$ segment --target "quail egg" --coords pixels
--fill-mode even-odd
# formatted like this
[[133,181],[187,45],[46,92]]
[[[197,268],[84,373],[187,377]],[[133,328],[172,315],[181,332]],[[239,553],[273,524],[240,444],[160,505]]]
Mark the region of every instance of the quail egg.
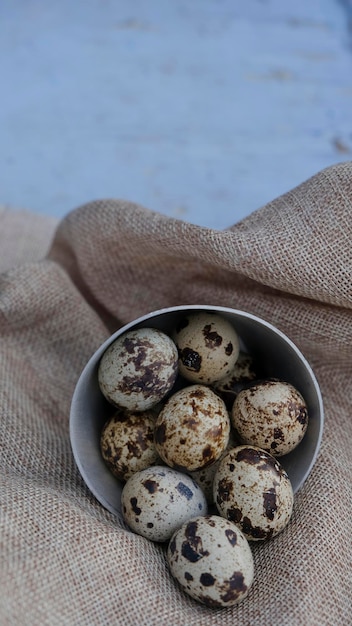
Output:
[[173,387],[177,376],[178,368],[178,353],[175,345],[169,336],[157,329],[151,328],[139,328],[125,333],[119,337],[107,348],[100,361],[98,373],[98,379],[101,391],[110,403],[134,411],[142,411],[151,408],[165,397]]
[[166,466],[154,466],[135,473],[128,479],[123,488],[121,496],[122,514],[125,521],[134,532],[143,536],[152,541],[161,542],[168,541],[174,531],[190,518],[196,515],[207,515],[207,504],[206,499],[202,491],[191,477]]
[[274,380],[265,380],[240,391],[234,402],[231,415],[232,424],[238,433],[242,443],[250,444],[269,451],[275,456],[281,456],[289,453],[300,443],[306,431],[308,424],[308,412],[306,403],[299,391],[290,383]]
[[238,335],[229,321],[220,315],[208,312],[188,314],[181,318],[173,335],[174,340],[177,346],[179,355],[179,370],[182,376],[191,382],[209,384],[226,376],[231,372],[239,354],[239,342]]
[[157,451],[165,463],[170,466],[187,472],[197,470],[212,464],[218,459],[228,444],[230,429],[230,421],[227,409],[222,399],[205,385],[196,384],[188,386],[171,395],[160,412],[155,423],[154,438]]
[[277,459],[264,450],[253,446],[242,445],[229,450],[220,461],[214,479],[214,500],[220,515],[238,525],[248,540],[257,541],[268,539],[276,535],[286,527],[291,517],[293,508],[293,492],[291,483],[286,472]]
[[167,554],[167,558],[170,571],[181,587],[188,595],[209,607],[217,608],[224,607],[229,607],[239,603],[247,596],[254,578],[254,567],[252,553],[249,545],[241,530],[228,520],[215,515],[209,515],[202,517],[196,517],[185,522],[173,535],[169,543]]
[[155,416],[152,410],[141,412],[133,412],[122,409],[117,409],[104,425],[102,431],[100,441],[101,453],[106,464],[112,473],[119,479],[125,481],[134,473],[157,463],[160,459],[154,444],[154,434]]

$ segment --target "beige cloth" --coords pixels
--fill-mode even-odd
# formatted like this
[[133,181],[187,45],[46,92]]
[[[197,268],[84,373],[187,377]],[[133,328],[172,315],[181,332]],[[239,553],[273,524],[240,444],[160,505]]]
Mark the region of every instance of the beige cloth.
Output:
[[[327,169],[225,231],[215,231],[171,219],[132,204],[115,200],[93,202],[72,212],[58,225],[49,254],[45,255],[55,226],[53,221],[33,219],[4,211],[0,236],[3,268],[9,270],[0,274],[0,430],[1,434],[0,547],[0,625],[160,625],[205,626],[209,625],[350,626],[352,622],[352,557],[351,544],[352,488],[351,352],[352,338],[352,163],[343,163]],[[129,532],[91,496],[74,464],[69,438],[69,409],[75,383],[88,358],[116,327],[140,315],[162,307],[189,303],[221,305],[242,309],[263,317],[289,335],[311,362],[322,390],[325,405],[326,423],[321,452],[313,471],[296,498],[293,518],[286,530],[266,544],[254,546],[256,578],[247,600],[232,609],[207,609],[182,593],[168,573],[163,548]]]

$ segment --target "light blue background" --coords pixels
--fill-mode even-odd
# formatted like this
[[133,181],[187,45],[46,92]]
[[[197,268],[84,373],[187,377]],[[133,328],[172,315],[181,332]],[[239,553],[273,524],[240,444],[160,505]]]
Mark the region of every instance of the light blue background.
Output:
[[0,203],[60,217],[78,205],[102,197],[126,198],[173,217],[216,228],[226,227],[330,164],[352,158],[352,2],[332,0],[241,0],[121,0],[0,0],[0,59],[1,75],[0,124]]

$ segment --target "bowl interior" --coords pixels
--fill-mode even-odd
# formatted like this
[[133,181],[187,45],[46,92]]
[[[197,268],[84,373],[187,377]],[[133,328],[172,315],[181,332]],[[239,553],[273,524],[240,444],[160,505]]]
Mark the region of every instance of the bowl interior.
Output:
[[267,322],[246,312],[222,307],[196,305],[175,307],[151,313],[125,326],[115,333],[99,348],[86,365],[78,381],[72,400],[70,416],[70,432],[71,444],[75,460],[81,474],[88,487],[100,503],[112,513],[121,515],[121,496],[122,484],[110,473],[101,456],[99,443],[102,426],[114,409],[105,399],[100,391],[98,383],[98,368],[101,357],[109,345],[119,336],[131,328],[144,327],[154,327],[167,333],[171,332],[185,311],[213,311],[219,313],[231,322],[239,335],[242,348],[248,351],[257,360],[266,376],[279,378],[292,384],[300,391],[308,406],[309,421],[305,437],[295,450],[279,459],[289,475],[294,492],[298,491],[308,476],[314,464],[319,450],[323,428],[323,408],[321,394],[312,369],[300,351],[284,334]]

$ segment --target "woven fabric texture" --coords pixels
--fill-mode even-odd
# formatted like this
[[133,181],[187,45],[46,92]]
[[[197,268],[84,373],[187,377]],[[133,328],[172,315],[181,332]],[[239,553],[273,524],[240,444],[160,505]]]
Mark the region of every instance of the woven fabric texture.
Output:
[[[210,625],[349,626],[352,622],[352,553],[351,546],[352,490],[351,350],[352,338],[352,162],[331,166],[225,231],[211,230],[167,217],[122,200],[95,201],[71,212],[58,225],[48,254],[54,223],[43,226],[41,237],[35,224],[21,235],[21,219],[13,223],[4,212],[2,218],[1,251],[13,250],[11,258],[1,259],[0,292],[0,587],[0,625],[99,625],[104,624],[206,626]],[[182,593],[168,572],[164,548],[128,531],[120,521],[101,506],[87,489],[74,463],[69,438],[69,410],[74,387],[87,360],[109,335],[123,324],[155,309],[184,304],[222,305],[251,312],[274,324],[294,341],[312,365],[321,388],[325,409],[325,428],[319,457],[306,483],[296,496],[293,518],[285,530],[269,542],[254,546],[255,580],[247,599],[231,609],[208,609]],[[34,243],[23,248],[28,239]]]
[[55,217],[46,217],[24,210],[10,210],[3,206],[0,206],[0,242],[1,246],[0,261],[0,273],[22,263],[40,260],[47,252],[55,229],[58,221]]

